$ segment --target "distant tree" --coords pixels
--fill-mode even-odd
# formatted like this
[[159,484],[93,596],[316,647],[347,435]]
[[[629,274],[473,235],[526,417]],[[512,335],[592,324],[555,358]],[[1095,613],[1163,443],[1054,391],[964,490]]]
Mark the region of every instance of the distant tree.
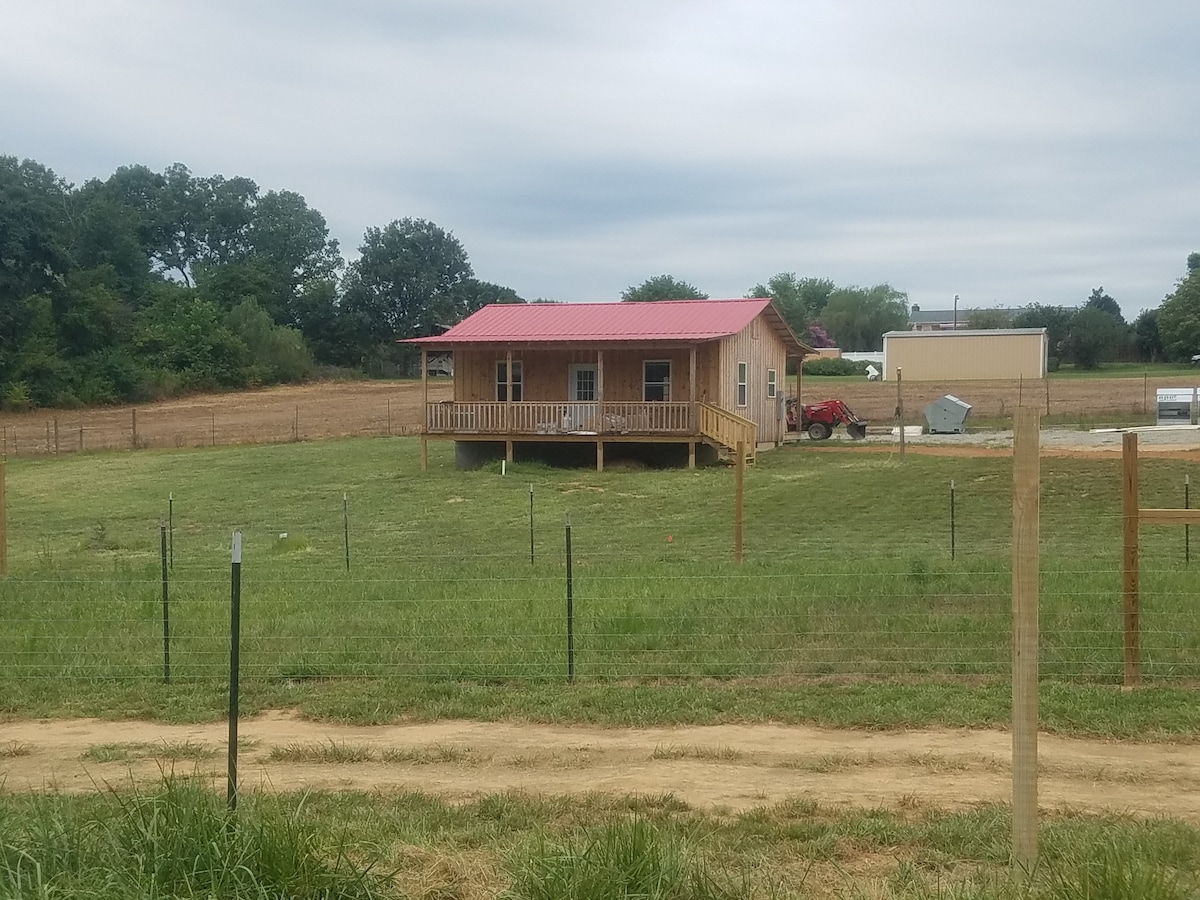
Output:
[[1200,269],[1200,252],[1193,252],[1188,255],[1187,260],[1187,269],[1189,274],[1190,274]]
[[1164,352],[1168,359],[1187,360],[1193,355],[1200,353],[1200,267],[1190,268],[1188,276],[1179,281],[1174,292],[1167,296],[1158,311],[1157,320]]
[[1112,316],[1122,325],[1126,324],[1119,304],[1110,296],[1105,293],[1102,285],[1093,289],[1084,306],[1102,311]]
[[1074,311],[1060,306],[1053,306],[1034,303],[1027,306],[1013,317],[1013,328],[1046,328],[1050,356],[1061,357],[1065,355],[1064,343]]
[[1083,369],[1095,369],[1113,354],[1120,345],[1125,335],[1125,326],[1113,316],[1094,306],[1084,306],[1072,316],[1064,343],[1065,355],[1072,359],[1076,366]]
[[1163,344],[1158,322],[1158,310],[1143,310],[1135,319],[1133,325],[1134,342],[1140,358],[1145,361],[1156,362],[1163,356]]
[[641,284],[626,288],[621,295],[622,302],[639,302],[673,300],[701,300],[708,299],[708,295],[689,283],[677,280],[667,273],[649,278]]
[[474,298],[461,293],[463,283],[474,276],[463,245],[450,233],[424,219],[406,218],[394,221],[384,228],[369,228],[360,247],[360,257],[348,267],[340,312],[348,318],[349,328],[364,359],[368,357],[371,348],[385,347],[385,356],[391,357],[390,346],[398,339],[439,334],[471,311]]
[[868,288],[848,287],[835,289],[831,294],[820,318],[820,323],[836,341],[838,346],[851,352],[881,350],[883,342],[882,335],[888,331],[905,329],[908,322],[907,295],[885,283]]
[[803,339],[808,331],[809,324],[821,314],[835,286],[831,280],[815,278],[798,278],[794,272],[781,272],[771,277],[766,284],[758,283],[745,296],[756,298],[770,297],[795,333]]
[[1013,327],[1013,314],[1006,310],[991,308],[989,309],[977,309],[967,312],[966,323],[968,329],[985,330],[1007,329]]
[[467,277],[455,288],[456,301],[463,311],[473,312],[489,304],[522,304],[526,302],[512,288]]

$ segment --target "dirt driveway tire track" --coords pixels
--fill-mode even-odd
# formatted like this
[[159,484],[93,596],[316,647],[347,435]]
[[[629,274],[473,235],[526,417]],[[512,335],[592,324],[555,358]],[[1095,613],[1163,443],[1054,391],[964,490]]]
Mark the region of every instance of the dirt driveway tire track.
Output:
[[[843,731],[799,726],[751,725],[626,729],[460,721],[363,727],[311,722],[292,712],[278,711],[243,721],[240,731],[246,745],[238,757],[242,788],[249,790],[423,791],[454,799],[512,790],[547,795],[669,793],[697,808],[738,811],[798,798],[851,807],[960,808],[985,803],[1007,803],[1011,796],[1009,734],[997,731],[927,730],[896,732]],[[0,783],[7,792],[54,790],[85,793],[105,784],[155,783],[165,770],[207,776],[220,786],[225,776],[225,724],[180,725],[84,720],[6,721],[3,745],[18,751],[0,758]],[[1107,742],[1042,735],[1040,797],[1043,808],[1174,817],[1200,824],[1200,750],[1195,745]],[[296,749],[315,751],[340,746],[369,757],[359,762],[296,762]],[[208,751],[206,758],[163,762],[172,745]],[[97,763],[96,748],[128,748],[128,759]]]

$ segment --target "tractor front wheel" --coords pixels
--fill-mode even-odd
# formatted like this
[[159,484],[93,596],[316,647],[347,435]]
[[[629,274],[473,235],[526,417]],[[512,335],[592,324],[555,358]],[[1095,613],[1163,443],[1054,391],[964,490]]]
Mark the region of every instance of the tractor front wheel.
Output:
[[826,440],[831,436],[832,430],[827,424],[820,422],[813,422],[808,426],[807,433],[810,439],[816,441]]

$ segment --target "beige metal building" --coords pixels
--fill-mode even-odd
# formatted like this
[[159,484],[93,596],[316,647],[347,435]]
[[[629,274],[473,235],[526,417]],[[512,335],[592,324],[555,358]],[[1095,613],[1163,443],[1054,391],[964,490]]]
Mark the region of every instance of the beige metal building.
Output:
[[962,330],[954,331],[895,331],[884,334],[883,355],[883,380],[895,380],[898,367],[906,381],[992,380],[1026,378],[1044,378],[1046,374],[1048,341],[1045,328],[1031,329]]

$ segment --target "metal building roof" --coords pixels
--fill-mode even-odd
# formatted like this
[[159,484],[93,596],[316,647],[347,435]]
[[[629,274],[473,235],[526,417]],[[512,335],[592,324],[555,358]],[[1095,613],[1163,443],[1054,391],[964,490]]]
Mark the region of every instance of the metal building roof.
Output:
[[455,345],[528,343],[703,342],[737,334],[759,315],[765,312],[767,320],[791,351],[799,355],[813,350],[798,339],[769,299],[732,299],[722,300],[556,304],[492,304],[484,307],[441,335],[411,339],[404,342],[449,348]]

